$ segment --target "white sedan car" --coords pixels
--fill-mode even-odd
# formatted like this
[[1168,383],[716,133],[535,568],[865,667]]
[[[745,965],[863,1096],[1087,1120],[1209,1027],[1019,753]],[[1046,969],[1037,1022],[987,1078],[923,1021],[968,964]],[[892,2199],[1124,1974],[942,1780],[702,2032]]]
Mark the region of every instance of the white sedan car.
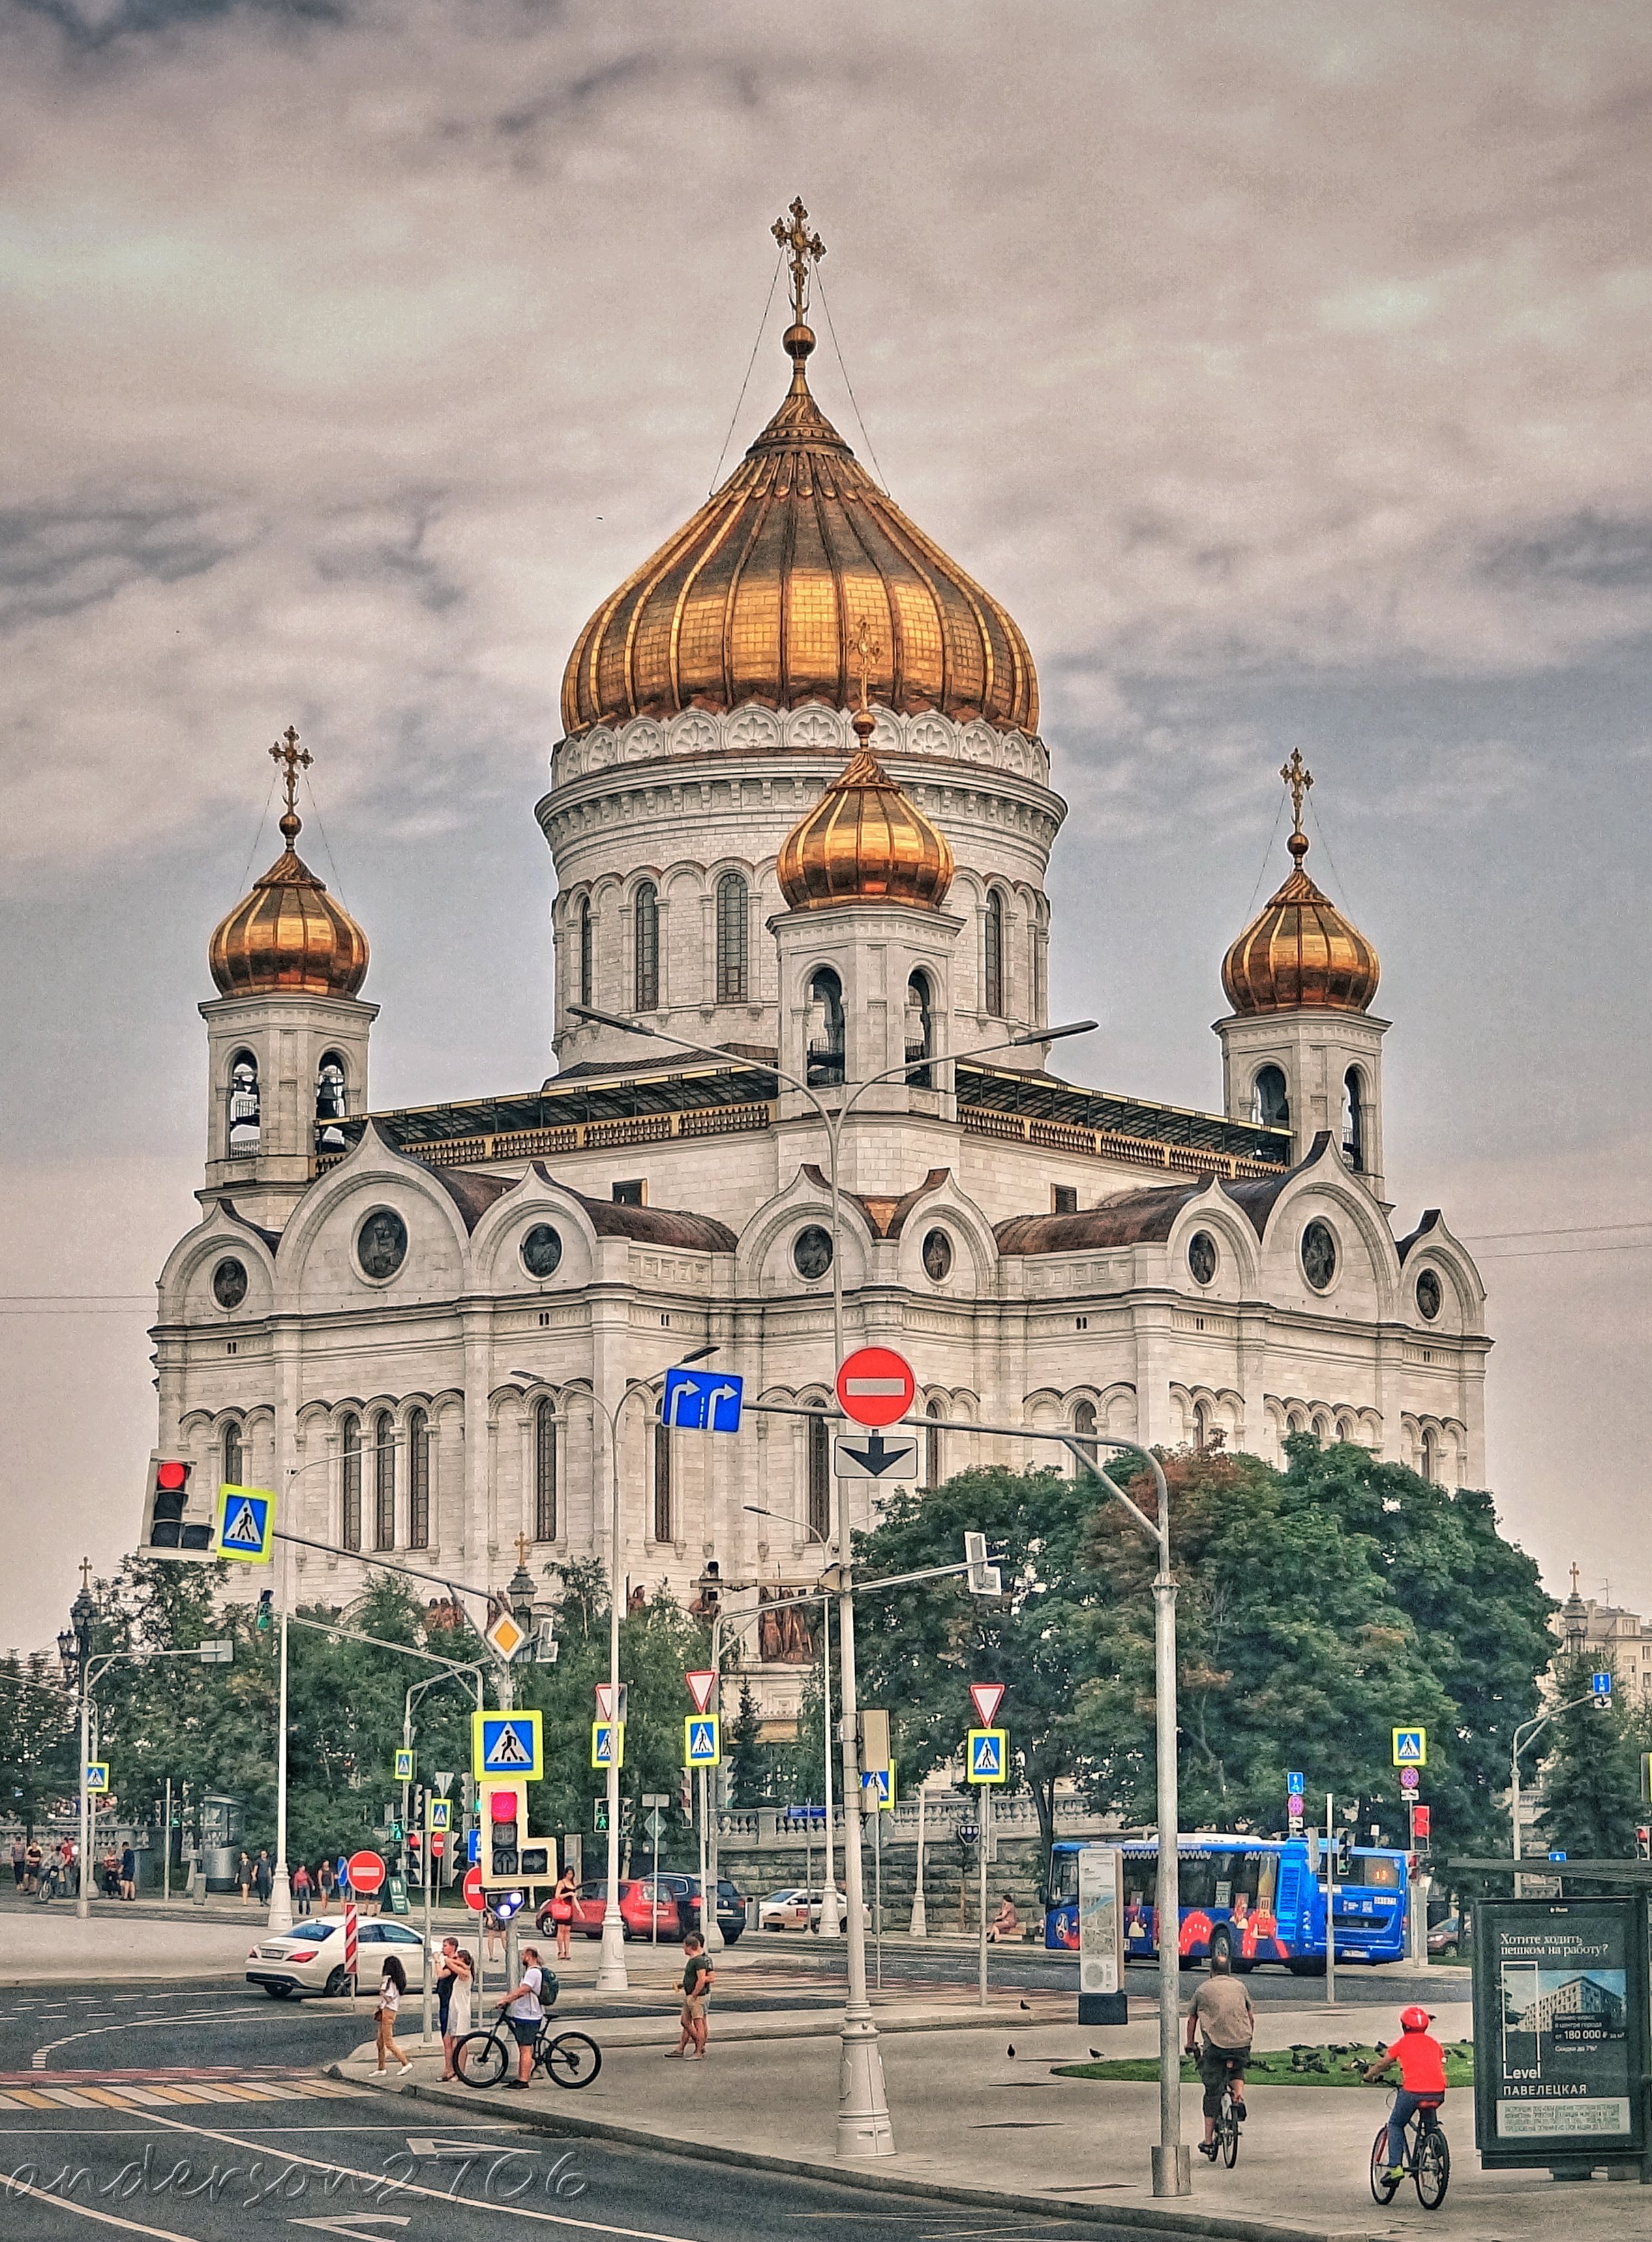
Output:
[[[823,1893],[820,1889],[788,1888],[774,1893],[759,1903],[758,1925],[762,1930],[818,1930],[823,1906]],[[871,1927],[870,1908],[863,1903],[863,1922],[867,1930]],[[841,1891],[836,1896],[840,1923],[847,1911]]]
[[[271,1997],[279,1999],[312,1993],[341,1997],[351,1990],[350,1978],[344,1963],[344,1924],[342,1916],[300,1917],[290,1932],[270,1935],[250,1952],[245,1974],[248,1984],[261,1986]],[[393,1952],[401,1962],[411,1990],[422,1986],[424,1939],[418,1930],[391,1917],[359,1920],[356,1977],[359,1989],[376,1994],[386,1956]]]

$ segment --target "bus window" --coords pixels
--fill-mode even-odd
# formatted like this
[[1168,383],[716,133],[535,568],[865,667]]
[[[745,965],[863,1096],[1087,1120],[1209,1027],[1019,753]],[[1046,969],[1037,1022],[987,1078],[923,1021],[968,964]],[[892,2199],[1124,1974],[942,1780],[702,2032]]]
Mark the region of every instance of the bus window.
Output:
[[1248,1855],[1246,1861],[1246,1872],[1254,1878],[1254,1904],[1270,1913],[1275,1912],[1279,1856],[1273,1853]]
[[1051,1856],[1049,1905],[1058,1906],[1072,1903],[1077,1898],[1077,1851],[1057,1849]]
[[1207,1910],[1215,1904],[1216,1864],[1210,1854],[1182,1855],[1179,1863],[1179,1903],[1182,1910],[1200,1909]]
[[1398,1890],[1402,1883],[1402,1864],[1400,1858],[1392,1855],[1379,1853],[1357,1854],[1353,1856],[1350,1874],[1344,1879],[1345,1883],[1372,1888]]

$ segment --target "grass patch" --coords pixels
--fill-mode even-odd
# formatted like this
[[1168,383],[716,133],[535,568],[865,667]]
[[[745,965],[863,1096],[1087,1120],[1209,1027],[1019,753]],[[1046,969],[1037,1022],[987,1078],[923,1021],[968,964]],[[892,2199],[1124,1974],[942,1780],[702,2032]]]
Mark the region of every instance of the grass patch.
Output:
[[[1261,2085],[1349,2087],[1360,2085],[1362,2068],[1378,2059],[1374,2045],[1332,2044],[1260,2051],[1252,2054],[1246,2071],[1249,2084]],[[1159,2074],[1158,2057],[1105,2060],[1052,2067],[1056,2077],[1107,2082],[1156,2083]],[[1447,2088],[1470,2088],[1474,2081],[1473,2044],[1462,2042],[1445,2045]],[[1198,2083],[1197,2064],[1185,2057],[1180,2070],[1184,2083]]]

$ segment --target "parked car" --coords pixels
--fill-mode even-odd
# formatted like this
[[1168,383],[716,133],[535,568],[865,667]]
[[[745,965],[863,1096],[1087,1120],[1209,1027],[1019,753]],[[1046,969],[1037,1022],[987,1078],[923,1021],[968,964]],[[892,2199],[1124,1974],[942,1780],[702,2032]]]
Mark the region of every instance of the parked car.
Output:
[[[666,1889],[667,1880],[662,1876],[657,1896],[651,1878],[628,1878],[621,1880],[618,1896],[624,1938],[652,1938],[657,1921],[661,1938],[676,1939],[682,1934],[675,1895]],[[573,1932],[593,1939],[601,1937],[608,1890],[606,1877],[588,1878],[579,1886],[574,1899]],[[555,1927],[550,1916],[548,1896],[536,1913],[535,1921],[541,1935],[553,1936]]]
[[[344,1963],[343,1916],[305,1918],[290,1931],[265,1937],[249,1954],[245,1976],[249,1984],[260,1985],[271,1997],[279,1999],[306,1995],[344,1996],[350,1991],[350,1977]],[[419,1930],[389,1917],[359,1921],[356,1978],[360,1989],[376,1992],[386,1950],[394,1952],[402,1963],[410,1988],[423,1984],[423,1939]]]
[[1427,1933],[1427,1950],[1430,1954],[1442,1953],[1447,1947],[1461,1950],[1468,1934],[1458,1911],[1453,1911],[1432,1925]]
[[[725,1944],[736,1943],[748,1925],[747,1902],[730,1881],[720,1877],[717,1886],[716,1920]],[[683,1934],[688,1930],[701,1927],[700,1880],[699,1876],[662,1872],[658,1881],[661,1888],[669,1888],[676,1904]]]
[[[823,1903],[823,1890],[790,1888],[776,1892],[760,1903],[758,1913],[759,1928],[769,1930],[818,1930]],[[871,1928],[870,1907],[863,1903],[863,1919],[865,1928]],[[842,1892],[837,1895],[841,1921],[845,1904]]]

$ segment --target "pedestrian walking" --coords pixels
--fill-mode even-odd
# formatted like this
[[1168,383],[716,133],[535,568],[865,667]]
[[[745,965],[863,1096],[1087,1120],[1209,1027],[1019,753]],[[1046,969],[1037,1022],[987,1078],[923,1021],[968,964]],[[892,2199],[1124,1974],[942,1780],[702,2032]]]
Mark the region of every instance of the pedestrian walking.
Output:
[[334,1870],[331,1858],[324,1854],[319,1863],[317,1876],[317,1886],[320,1901],[320,1913],[324,1916],[327,1914],[335,1883]]
[[707,2004],[715,1974],[706,1955],[703,1940],[698,1932],[690,1932],[683,1941],[685,1962],[682,1983],[682,1997],[679,2044],[668,2056],[686,2059],[703,2059],[707,2052]]
[[24,1889],[26,1868],[26,1849],[24,1836],[19,1834],[14,1836],[11,1845],[11,1860],[15,1887],[20,1890]]
[[483,1910],[484,1948],[485,1960],[501,1959],[503,1953],[503,1927],[501,1922],[490,1906]]
[[250,1856],[244,1849],[240,1855],[236,1875],[243,1903],[249,1903],[252,1898],[252,1865]]
[[440,1972],[436,1982],[440,2034],[444,2054],[444,2079],[452,2080],[456,2077],[453,2060],[456,2045],[472,2030],[471,2008],[473,1977],[471,1957],[451,1934],[442,1940]]
[[385,1958],[376,2013],[377,2076],[386,2073],[386,2057],[393,2054],[404,2072],[413,2067],[396,2043],[394,2034],[400,2003],[406,1990],[406,1973],[399,1958],[393,1955]]
[[254,1885],[260,1904],[267,1904],[272,1896],[273,1877],[273,1873],[266,1849],[260,1849],[254,1868]]
[[24,1869],[24,1890],[26,1896],[32,1896],[37,1892],[44,1860],[43,1849],[38,1841],[31,1838],[25,1849]]
[[292,1882],[292,1891],[297,1914],[302,1916],[310,1916],[312,1888],[311,1875],[306,1864],[301,1860],[295,1869]]
[[507,2084],[514,2091],[526,2091],[530,2084],[534,2048],[543,2020],[542,1990],[544,1980],[537,1946],[524,1944],[520,1950],[522,1973],[520,1982],[500,1997],[494,2005],[503,2010],[518,2047],[519,2077]]
[[120,1896],[120,1876],[121,1860],[119,1851],[111,1841],[103,1857],[101,1866],[102,1886],[104,1896],[113,1901]]
[[549,1910],[556,1937],[556,1958],[565,1960],[571,1959],[571,1939],[577,1883],[571,1868],[565,1865],[554,1892]]
[[134,1846],[129,1842],[123,1849],[120,1863],[120,1898],[130,1903],[136,1900],[137,1856]]

